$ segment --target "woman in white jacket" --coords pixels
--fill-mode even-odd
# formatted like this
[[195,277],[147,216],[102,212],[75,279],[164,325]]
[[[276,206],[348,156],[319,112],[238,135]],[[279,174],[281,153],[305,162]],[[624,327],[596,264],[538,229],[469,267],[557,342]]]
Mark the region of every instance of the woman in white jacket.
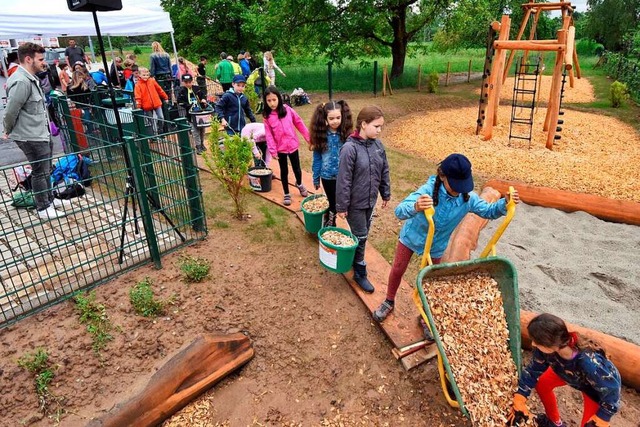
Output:
[[266,51],[263,58],[264,64],[264,70],[271,82],[270,84],[275,86],[276,84],[275,71],[277,70],[281,73],[284,78],[286,75],[275,62],[273,55],[271,51]]

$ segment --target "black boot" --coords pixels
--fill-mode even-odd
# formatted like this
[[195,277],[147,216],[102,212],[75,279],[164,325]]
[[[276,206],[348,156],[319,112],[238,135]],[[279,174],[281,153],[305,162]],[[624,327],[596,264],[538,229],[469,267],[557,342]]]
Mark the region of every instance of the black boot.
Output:
[[367,274],[366,265],[361,265],[354,262],[353,268],[354,274],[353,279],[360,287],[365,293],[373,293],[375,289],[367,278]]
[[329,222],[329,218],[330,212],[328,211],[323,214],[322,223],[322,228],[324,228],[330,226]]
[[335,227],[336,225],[336,215],[334,212],[328,211],[327,214],[326,227]]

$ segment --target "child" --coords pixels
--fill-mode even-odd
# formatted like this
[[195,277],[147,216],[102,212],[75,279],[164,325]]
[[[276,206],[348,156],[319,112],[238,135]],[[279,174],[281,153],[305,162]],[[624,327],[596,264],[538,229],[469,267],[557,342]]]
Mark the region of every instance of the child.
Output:
[[275,86],[269,86],[265,91],[265,104],[263,112],[266,137],[269,152],[274,159],[278,160],[281,176],[281,180],[284,192],[284,205],[291,206],[291,197],[289,193],[287,157],[289,158],[294,172],[297,187],[302,197],[308,197],[308,192],[303,184],[298,151],[299,141],[295,131],[296,127],[308,143],[310,139],[310,135],[300,116],[290,107],[283,103],[281,94]]
[[256,121],[255,117],[250,107],[248,99],[243,93],[245,89],[246,83],[244,76],[240,75],[235,75],[232,80],[232,88],[225,92],[218,102],[215,105],[215,111],[221,125],[226,128],[227,134],[232,135],[239,135],[246,122],[245,113],[252,123]]
[[323,226],[336,226],[336,182],[338,170],[340,150],[353,129],[353,123],[350,109],[345,101],[331,101],[319,105],[314,112],[311,121],[311,147],[313,151],[313,161],[312,166],[314,187],[318,191],[321,181],[329,202],[329,210],[323,219]]
[[[396,218],[406,221],[401,229],[392,267],[389,274],[386,300],[374,311],[373,318],[380,323],[393,311],[395,297],[403,275],[413,254],[423,255],[429,225],[423,211],[433,206],[436,210],[434,217],[435,232],[430,254],[434,264],[439,263],[454,230],[468,212],[472,212],[484,218],[495,219],[506,214],[506,200],[502,199],[494,203],[488,203],[472,191],[474,186],[470,161],[463,154],[451,154],[440,163],[436,175],[431,176],[424,185],[404,199],[395,209]],[[422,324],[426,337],[431,338],[426,325]],[[514,201],[519,202],[518,192],[514,192]]]
[[275,62],[273,55],[271,51],[266,51],[264,54],[264,69],[265,73],[270,79],[272,85],[276,86],[276,76],[275,71],[277,70],[281,73],[284,78],[286,75]]
[[374,293],[374,288],[367,278],[367,271],[364,259],[366,242],[371,225],[372,216],[379,192],[382,198],[382,208],[386,208],[391,196],[389,172],[389,167],[384,147],[378,137],[384,123],[383,111],[378,106],[368,106],[363,108],[357,116],[356,125],[356,131],[347,140],[340,151],[339,168],[336,189],[336,210],[338,215],[347,219],[352,232],[358,239],[358,243],[353,264],[354,273],[353,279],[365,293]]
[[[144,111],[144,114],[153,119],[154,111],[157,119],[162,120],[164,119],[162,107],[163,101],[168,102],[168,96],[162,89],[155,79],[151,77],[148,69],[143,67],[139,67],[140,78],[135,85],[134,94],[136,106]],[[157,134],[158,130],[157,121],[153,120],[154,133]]]
[[264,164],[268,167],[271,157],[268,151],[266,139],[266,133],[264,123],[249,123],[241,130],[241,136],[249,140],[253,143],[252,150],[254,157],[254,162],[258,160],[263,160]]
[[[140,76],[139,69],[138,65],[131,65],[131,77],[127,80],[124,91],[132,94],[135,92],[135,88],[136,84],[139,80]],[[123,97],[130,100],[131,99],[130,95],[125,93]]]
[[190,112],[191,108],[194,107],[198,109],[206,109],[208,106],[206,99],[201,99],[198,95],[198,91],[194,90],[193,85],[193,77],[189,74],[182,75],[183,86],[180,86],[178,90],[177,99],[178,104],[186,110],[186,119],[190,124],[195,146],[196,154],[200,155],[203,152],[207,150],[204,144],[206,128],[197,126]]
[[546,412],[536,417],[537,425],[541,427],[565,426],[560,417],[553,389],[567,384],[582,392],[584,404],[583,416],[580,426],[589,427],[608,427],[610,420],[620,407],[621,378],[617,369],[601,350],[583,342],[575,332],[569,332],[563,320],[546,312],[537,316],[531,320],[527,328],[532,341],[533,352],[531,362],[522,370],[517,391],[514,396],[512,410],[508,417],[507,426],[513,426],[525,422],[530,415],[525,402],[535,386]]

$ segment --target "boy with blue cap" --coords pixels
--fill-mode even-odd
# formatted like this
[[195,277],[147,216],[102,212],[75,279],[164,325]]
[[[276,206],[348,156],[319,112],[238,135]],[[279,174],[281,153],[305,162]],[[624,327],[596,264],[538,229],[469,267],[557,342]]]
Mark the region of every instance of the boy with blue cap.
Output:
[[[413,253],[422,256],[429,227],[423,211],[433,206],[435,208],[434,221],[435,231],[430,254],[434,264],[438,264],[447,247],[451,234],[467,213],[471,212],[487,219],[495,219],[505,215],[509,196],[494,203],[489,203],[473,192],[474,184],[472,174],[471,162],[462,154],[454,153],[445,158],[439,165],[436,175],[431,176],[424,185],[404,199],[395,209],[396,218],[406,221],[401,230],[392,267],[389,276],[386,300],[374,311],[373,316],[376,321],[381,322],[393,311],[395,296]],[[515,203],[520,202],[517,190],[513,196]],[[428,329],[423,325],[427,337]]]
[[229,135],[240,135],[242,128],[246,125],[245,113],[252,123],[256,122],[255,117],[250,107],[248,99],[243,93],[246,85],[246,78],[240,74],[234,76],[232,82],[232,88],[225,92],[219,101],[215,105],[215,111],[219,121]]

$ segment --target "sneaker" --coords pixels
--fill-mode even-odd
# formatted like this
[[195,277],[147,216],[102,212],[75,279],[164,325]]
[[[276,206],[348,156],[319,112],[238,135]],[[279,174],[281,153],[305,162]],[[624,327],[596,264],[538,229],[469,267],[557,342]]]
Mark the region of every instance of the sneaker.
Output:
[[394,309],[394,305],[389,303],[386,299],[373,313],[373,317],[375,321],[380,322],[382,322]]
[[423,330],[423,334],[426,340],[431,342],[435,341],[430,329],[422,317],[423,316],[419,316],[418,321],[419,319],[419,323]]
[[289,194],[285,194],[284,197],[283,203],[286,207],[287,206],[291,205],[292,201],[291,200],[291,196]]
[[72,204],[70,200],[69,200],[54,198],[52,202],[52,206],[57,209],[61,209],[64,210],[68,208],[72,208]]
[[63,212],[56,211],[52,205],[43,210],[39,211],[37,211],[37,214],[40,219],[45,221],[66,216],[67,215]]
[[308,192],[304,184],[299,184],[301,185],[297,185],[297,187],[299,190],[300,194],[302,197],[306,197],[308,196]]

